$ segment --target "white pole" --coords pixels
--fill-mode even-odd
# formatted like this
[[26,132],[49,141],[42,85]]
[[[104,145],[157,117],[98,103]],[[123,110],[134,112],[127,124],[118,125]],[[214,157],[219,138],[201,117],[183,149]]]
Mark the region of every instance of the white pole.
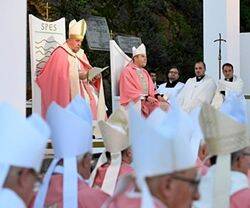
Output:
[[7,1],[2,1],[1,4],[1,13],[0,11],[1,26],[0,41],[1,39],[0,62],[0,102],[5,101],[11,104],[19,110],[24,115],[26,111],[26,21],[27,15],[26,17],[27,10],[26,6],[27,2],[26,0],[9,0]]
[[239,0],[203,0],[203,23],[204,51],[204,60],[207,65],[207,73],[214,78],[216,82],[218,79],[218,43],[213,42],[216,38],[217,40],[220,32],[223,39],[226,39],[227,43],[222,43],[222,63],[229,62],[234,65],[235,72],[238,76],[240,73],[240,35],[240,17]]

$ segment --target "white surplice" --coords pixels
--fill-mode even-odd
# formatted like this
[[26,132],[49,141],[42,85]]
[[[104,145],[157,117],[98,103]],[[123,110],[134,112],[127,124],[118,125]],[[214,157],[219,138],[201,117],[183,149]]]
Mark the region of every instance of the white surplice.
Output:
[[187,112],[191,112],[192,110],[198,106],[200,106],[204,103],[211,103],[212,100],[214,96],[216,89],[216,85],[213,79],[207,75],[206,74],[204,78],[198,82],[196,81],[196,77],[188,79],[178,96],[178,100],[183,110]]
[[240,97],[243,95],[243,81],[241,78],[234,75],[233,78],[233,82],[227,81],[223,79],[219,80],[218,83],[217,89],[214,97],[212,101],[212,105],[216,108],[219,109],[222,104],[224,100],[224,95],[223,95],[219,92],[224,91],[225,91],[225,96],[229,95],[227,94],[231,92],[238,94],[236,95]]
[[165,95],[168,99],[169,98],[173,96],[174,97],[176,97],[184,86],[184,83],[180,82],[178,82],[173,88],[167,87],[166,86],[167,83],[165,83],[161,84],[157,90],[157,93]]

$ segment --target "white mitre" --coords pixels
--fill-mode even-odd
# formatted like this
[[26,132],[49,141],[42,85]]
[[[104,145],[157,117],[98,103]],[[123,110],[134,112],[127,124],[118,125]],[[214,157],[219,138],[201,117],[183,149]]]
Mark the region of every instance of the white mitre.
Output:
[[43,182],[38,193],[34,204],[34,208],[44,207],[46,196],[49,186],[52,175],[55,170],[58,163],[63,158],[63,207],[68,208],[77,207],[78,201],[78,182],[77,159],[78,156],[83,156],[87,153],[92,153],[92,118],[91,111],[89,106],[83,98],[79,96],[75,96],[75,98],[68,104],[66,108],[63,108],[54,102],[50,106],[47,112],[47,121],[51,129],[51,136],[52,144],[54,151],[55,155],[53,160],[50,165],[43,179]]
[[137,48],[133,47],[132,50],[133,57],[140,54],[146,55],[146,48],[144,44],[143,43]]
[[180,123],[185,121],[187,117],[178,109],[173,112],[164,112],[158,108],[153,111],[147,119],[145,119],[130,105],[129,112],[129,135],[132,145],[134,167],[136,174],[136,181],[142,193],[142,200],[141,207],[146,208],[154,207],[152,197],[146,182],[146,177],[158,176],[160,175],[167,174],[195,167],[195,160],[190,152],[191,152],[190,142],[189,144],[190,135],[186,134],[186,129],[182,129]]
[[[101,188],[104,192],[110,194],[108,195],[113,195],[115,188],[120,169],[122,161],[122,156],[121,152],[126,149],[131,145],[128,135],[128,121],[127,114],[124,110],[120,108],[115,111],[109,118],[106,122],[104,121],[99,121],[98,123],[100,128],[106,151],[110,152],[111,156],[111,163],[107,169],[103,183]],[[105,152],[103,152],[99,159],[95,168],[91,175],[91,185],[93,185],[98,168],[104,164],[108,162]]]
[[87,29],[87,25],[85,20],[83,19],[77,22],[75,19],[73,20],[69,23],[69,38],[73,39],[82,40],[83,40],[84,37]]

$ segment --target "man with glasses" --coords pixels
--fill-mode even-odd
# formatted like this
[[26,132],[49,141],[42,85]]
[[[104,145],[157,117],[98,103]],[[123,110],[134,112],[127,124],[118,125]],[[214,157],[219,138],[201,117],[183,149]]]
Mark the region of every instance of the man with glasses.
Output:
[[164,98],[168,99],[172,96],[176,97],[179,93],[183,87],[184,85],[183,83],[179,81],[180,76],[180,72],[178,68],[177,67],[173,67],[168,71],[167,76],[167,82],[160,85],[157,91],[159,94],[163,94],[164,96]]
[[250,207],[250,189],[247,175],[250,168],[250,140],[246,133],[246,125],[238,122],[237,117],[228,116],[224,113],[218,111],[210,105],[207,104],[202,107],[200,118],[202,130],[206,141],[207,142],[210,156],[216,156],[216,163],[210,167],[206,175],[202,177],[199,189],[201,196],[200,200],[195,203],[194,208],[211,208],[215,207],[246,208]]
[[23,208],[28,207],[32,199],[34,192],[37,191],[40,180],[38,175],[44,155],[46,146],[50,133],[49,129],[45,122],[40,117],[33,115],[27,119],[19,114],[17,111],[7,104],[0,104],[0,177],[0,208]]
[[185,85],[181,91],[178,97],[179,102],[185,112],[191,112],[195,107],[200,106],[204,103],[208,103],[210,104],[214,96],[215,91],[216,89],[216,85],[213,79],[207,75],[205,74],[206,68],[206,64],[202,61],[198,61],[195,65],[195,77],[193,78],[188,79]]
[[[247,148],[242,149],[231,154],[231,179],[232,183],[230,189],[230,208],[249,208],[250,206],[250,191],[249,180],[247,176],[250,169],[250,147],[245,147]],[[212,207],[211,205],[212,197],[211,193],[208,192],[212,190],[209,188],[212,183],[212,179],[214,176],[214,166],[211,166],[207,175],[202,178],[202,182],[200,188],[199,188],[201,195],[201,200],[195,203],[198,203],[196,204],[195,204],[194,208],[203,208],[204,206],[208,208]]]
[[246,208],[250,207],[250,189],[248,177],[248,172],[250,169],[250,146],[247,147],[242,149],[231,154],[231,177],[232,183],[230,199],[230,204],[231,208]]

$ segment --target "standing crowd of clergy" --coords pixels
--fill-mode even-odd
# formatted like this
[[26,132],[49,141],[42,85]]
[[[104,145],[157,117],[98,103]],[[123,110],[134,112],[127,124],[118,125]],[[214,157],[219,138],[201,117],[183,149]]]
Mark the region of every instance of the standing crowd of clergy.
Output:
[[[206,65],[202,60],[195,63],[195,77],[189,79],[185,84],[180,82],[180,68],[172,67],[167,74],[167,82],[157,87],[145,67],[147,63],[146,47],[142,43],[138,48],[132,47],[132,60],[123,70],[120,76],[119,86],[121,106],[105,119],[98,119],[107,111],[102,94],[102,76],[98,74],[89,80],[88,73],[92,68],[84,52],[80,47],[86,31],[86,24],[84,20],[77,21],[73,20],[69,26],[69,37],[65,44],[55,49],[43,70],[41,70],[37,78],[42,94],[42,117],[36,114],[26,118],[10,105],[4,102],[0,103],[0,208],[78,208],[140,208],[250,208],[250,173],[250,137],[247,132],[247,122],[242,80],[234,74],[233,66],[229,63],[223,64],[222,71],[225,77],[216,84],[213,79],[206,74]],[[94,165],[92,158],[93,126],[98,127],[102,136],[105,148]],[[54,151],[54,157],[45,174],[41,175],[40,171],[44,157],[46,146],[50,138]]]

